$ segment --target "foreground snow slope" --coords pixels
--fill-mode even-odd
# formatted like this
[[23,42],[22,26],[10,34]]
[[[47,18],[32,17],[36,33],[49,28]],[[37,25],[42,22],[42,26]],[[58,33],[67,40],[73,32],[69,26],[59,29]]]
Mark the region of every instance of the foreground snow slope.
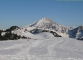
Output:
[[64,38],[55,38],[57,37],[53,38],[42,39],[34,40],[27,40],[29,39],[25,40],[24,39],[18,40],[4,41],[0,41],[0,60],[82,60],[83,58],[83,41],[75,40],[76,39]]

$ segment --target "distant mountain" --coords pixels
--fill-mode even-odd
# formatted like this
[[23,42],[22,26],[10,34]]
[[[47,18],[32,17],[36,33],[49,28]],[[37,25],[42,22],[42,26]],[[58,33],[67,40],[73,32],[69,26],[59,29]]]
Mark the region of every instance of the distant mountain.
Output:
[[67,36],[68,36],[68,32],[69,28],[62,25],[57,24],[57,23],[52,21],[51,19],[47,18],[43,18],[33,24],[28,25],[24,27],[22,27],[28,31],[35,30],[35,29],[39,29],[46,30],[53,31],[62,36],[62,35]]
[[[46,34],[51,33],[54,37],[69,37],[69,38],[76,38],[76,39],[80,39],[83,40],[83,26],[80,26],[76,28],[76,27],[71,27],[71,28],[69,28],[63,25],[58,24],[50,19],[52,19],[46,18],[45,17],[32,24],[28,25],[22,28],[21,28],[17,26],[13,26],[8,29],[7,29],[3,31],[2,30],[0,30],[0,36],[5,36],[5,35],[9,35],[9,38],[6,39],[11,39],[11,37],[14,39],[13,36],[17,37],[17,40],[18,38],[22,38],[23,37],[25,38],[27,37],[27,38],[35,38],[36,37],[36,34],[38,36],[37,34],[43,33],[43,32],[49,32]],[[45,34],[45,33],[44,34]],[[14,34],[15,34],[15,35]],[[11,35],[11,36],[10,36]],[[48,35],[47,36],[48,36]]]

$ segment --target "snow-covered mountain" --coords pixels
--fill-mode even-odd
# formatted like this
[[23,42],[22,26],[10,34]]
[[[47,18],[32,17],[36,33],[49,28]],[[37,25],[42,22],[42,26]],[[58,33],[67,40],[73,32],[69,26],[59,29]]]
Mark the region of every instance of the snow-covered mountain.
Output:
[[[62,37],[60,36],[64,37],[75,38],[79,39],[77,38],[82,38],[83,36],[83,26],[80,26],[76,28],[75,27],[71,28],[69,28],[63,25],[58,24],[50,19],[48,18],[44,18],[46,17],[43,18],[32,24],[25,26],[22,28],[15,26],[9,28],[11,29],[6,29],[6,31],[11,31],[11,33],[16,34],[19,36],[20,36],[24,37],[22,36],[33,38],[35,38],[36,35],[44,32],[50,33],[55,37]],[[3,35],[3,33],[0,34]]]
[[42,33],[42,31],[49,31],[47,32],[53,31],[55,34],[56,35],[64,37],[77,38],[81,38],[83,36],[83,32],[82,29],[83,31],[83,26],[80,26],[76,28],[75,27],[73,28],[69,28],[63,25],[58,24],[50,19],[48,18],[45,18],[45,17],[32,24],[26,26],[20,29],[19,29],[12,31],[16,34],[23,36],[30,37],[30,38],[35,36],[33,35],[36,34]]
[[32,24],[28,25],[22,28],[28,31],[34,30],[35,29],[39,29],[46,30],[53,31],[59,34],[60,35],[65,37],[66,36],[67,37],[68,36],[68,32],[69,28],[62,25],[57,24],[57,23],[52,21],[51,19],[47,18],[43,17],[45,18],[43,18]]

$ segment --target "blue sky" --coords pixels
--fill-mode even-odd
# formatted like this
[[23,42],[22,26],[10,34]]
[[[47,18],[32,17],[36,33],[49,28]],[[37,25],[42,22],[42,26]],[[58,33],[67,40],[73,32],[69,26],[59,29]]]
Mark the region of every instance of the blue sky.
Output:
[[36,21],[42,18],[42,17],[46,17],[51,19],[56,22],[56,23],[65,25],[66,26],[76,26],[83,25],[83,1],[79,2],[80,1],[68,1],[70,2],[66,1],[62,1],[50,0],[0,0],[0,29],[10,28],[8,27],[15,25],[16,25],[20,27],[22,27],[35,22]]

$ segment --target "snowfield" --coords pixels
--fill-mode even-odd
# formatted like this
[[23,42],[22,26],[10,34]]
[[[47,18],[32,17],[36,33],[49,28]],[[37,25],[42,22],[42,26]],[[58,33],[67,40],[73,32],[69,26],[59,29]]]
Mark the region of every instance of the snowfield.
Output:
[[4,41],[0,41],[0,60],[82,60],[83,58],[83,41],[81,41],[74,39],[69,38],[57,37],[59,38],[55,37],[51,37],[53,38],[38,39],[29,39],[31,40],[27,39],[14,40]]
[[[55,22],[54,22],[48,18],[43,18],[38,21],[32,24],[26,26],[22,28],[21,28],[17,26],[13,26],[5,30],[4,31],[0,30],[0,60],[83,60],[83,40],[82,42],[83,36],[83,26],[80,26],[76,28],[71,28],[70,30],[70,28],[63,25],[58,24]],[[19,35],[20,37],[21,38],[18,40],[10,40],[11,39],[18,39]],[[27,37],[27,39],[21,39],[23,37]],[[80,40],[76,40],[76,38],[78,39],[82,39]],[[4,40],[6,39],[10,39],[8,40]],[[2,40],[4,41],[1,41]]]

